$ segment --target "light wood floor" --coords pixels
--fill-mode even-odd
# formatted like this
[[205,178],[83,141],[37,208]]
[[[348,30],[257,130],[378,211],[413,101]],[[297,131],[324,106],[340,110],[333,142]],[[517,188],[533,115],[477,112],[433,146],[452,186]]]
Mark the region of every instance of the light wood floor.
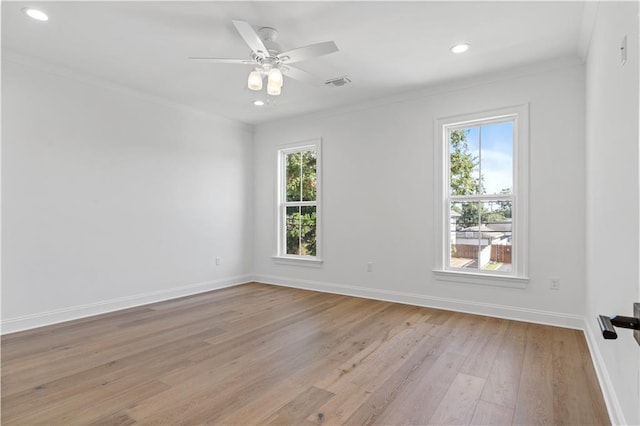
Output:
[[236,424],[326,424],[483,424],[610,424],[584,337],[580,331],[391,303],[256,284],[246,285],[5,336],[2,341],[2,424]]

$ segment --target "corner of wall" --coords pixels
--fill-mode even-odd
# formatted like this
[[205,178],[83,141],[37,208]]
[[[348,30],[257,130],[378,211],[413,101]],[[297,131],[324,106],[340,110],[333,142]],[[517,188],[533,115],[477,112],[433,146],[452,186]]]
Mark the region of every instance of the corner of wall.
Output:
[[596,19],[598,6],[598,2],[592,1],[584,2],[584,7],[580,32],[578,43],[578,53],[582,61],[586,61],[588,54],[592,35]]
[[612,424],[617,425],[623,425],[627,424],[623,411],[619,403],[613,384],[609,375],[602,355],[597,344],[596,338],[597,334],[592,328],[589,321],[585,318],[584,325],[584,330],[585,336],[596,373],[609,415]]

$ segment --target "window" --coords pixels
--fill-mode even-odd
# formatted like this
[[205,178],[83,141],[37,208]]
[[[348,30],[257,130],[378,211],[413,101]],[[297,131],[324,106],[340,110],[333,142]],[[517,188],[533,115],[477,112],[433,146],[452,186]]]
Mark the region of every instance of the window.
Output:
[[320,261],[320,243],[319,239],[320,219],[319,203],[320,189],[320,140],[289,146],[278,151],[278,173],[279,177],[277,227],[278,240],[277,257],[290,260]]
[[437,124],[439,148],[436,157],[441,199],[438,224],[441,248],[438,252],[438,267],[436,272],[448,279],[503,285],[524,285],[526,280],[527,210],[527,106],[441,120]]

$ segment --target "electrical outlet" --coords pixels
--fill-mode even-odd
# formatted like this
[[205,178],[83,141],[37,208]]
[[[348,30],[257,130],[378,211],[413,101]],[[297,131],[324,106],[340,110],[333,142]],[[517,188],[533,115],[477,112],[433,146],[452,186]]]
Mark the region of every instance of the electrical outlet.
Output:
[[216,257],[215,260],[217,266],[221,265],[221,257]]
[[559,290],[560,288],[560,279],[556,277],[552,277],[554,278],[550,278],[550,289],[555,290]]
[[373,262],[368,262],[367,265],[367,272],[372,272],[373,270]]

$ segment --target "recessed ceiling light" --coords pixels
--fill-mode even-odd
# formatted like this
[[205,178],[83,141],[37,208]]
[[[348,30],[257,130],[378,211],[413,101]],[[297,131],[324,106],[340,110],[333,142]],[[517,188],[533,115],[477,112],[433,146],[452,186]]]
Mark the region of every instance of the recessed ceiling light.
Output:
[[256,106],[263,106],[265,104],[264,101],[260,100],[256,100],[252,103]]
[[457,54],[465,52],[470,48],[470,45],[466,43],[462,43],[454,45],[450,49],[450,51]]
[[22,10],[25,14],[33,19],[40,21],[46,21],[49,19],[48,18],[47,14],[42,11],[38,9],[32,8],[23,8]]

